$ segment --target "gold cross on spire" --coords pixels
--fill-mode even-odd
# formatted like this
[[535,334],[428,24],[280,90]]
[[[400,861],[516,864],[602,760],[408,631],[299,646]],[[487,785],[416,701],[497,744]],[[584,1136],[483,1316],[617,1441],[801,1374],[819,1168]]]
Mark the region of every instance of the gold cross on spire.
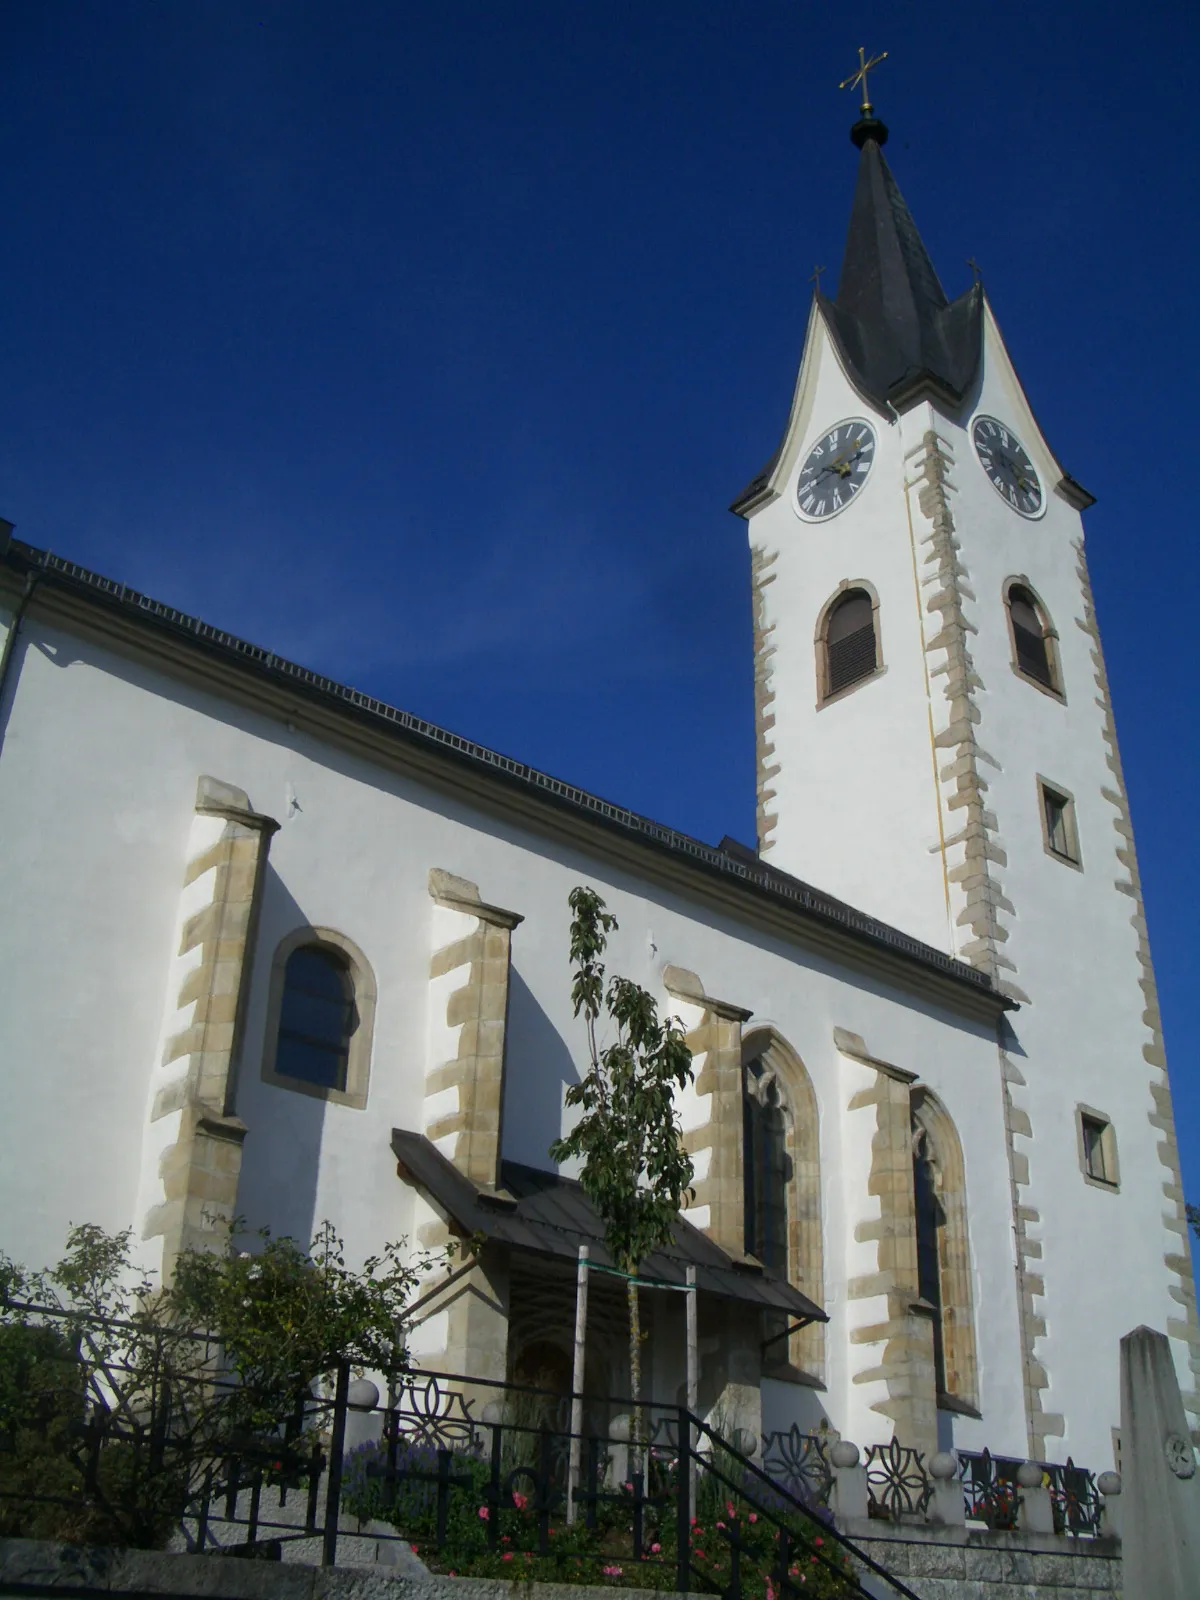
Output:
[[839,84],[840,89],[853,88],[862,83],[862,92],[861,113],[864,118],[870,118],[874,110],[868,96],[867,74],[887,58],[887,51],[877,54],[867,61],[864,48],[858,47],[859,68]]

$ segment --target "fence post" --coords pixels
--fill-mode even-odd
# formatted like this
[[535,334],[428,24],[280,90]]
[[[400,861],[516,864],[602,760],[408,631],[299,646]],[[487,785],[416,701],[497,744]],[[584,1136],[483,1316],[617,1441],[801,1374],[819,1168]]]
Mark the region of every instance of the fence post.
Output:
[[687,1594],[690,1587],[690,1551],[692,1495],[691,1490],[692,1464],[691,1429],[691,1415],[686,1407],[680,1407],[678,1414],[677,1511],[677,1561],[676,1590],[681,1594]]
[[502,1460],[502,1423],[492,1424],[492,1440],[491,1463],[487,1494],[487,1502],[489,1514],[487,1522],[487,1535],[489,1547],[493,1552],[499,1549],[499,1514],[501,1506]]
[[333,1567],[336,1562],[341,1490],[350,1369],[349,1362],[344,1358],[338,1362],[327,1487],[322,1565]]
[[204,1554],[207,1541],[209,1512],[212,1493],[213,1477],[213,1469],[210,1464],[206,1469],[205,1473],[200,1512],[197,1524],[197,1553]]
[[319,1478],[324,1466],[323,1454],[318,1442],[313,1445],[309,1468],[309,1491],[306,1512],[306,1532],[313,1535],[316,1531],[316,1518],[319,1489]]
[[1049,1490],[1044,1485],[1045,1474],[1040,1463],[1025,1460],[1017,1469],[1017,1483],[1021,1491],[1018,1526],[1027,1532],[1051,1534],[1055,1532],[1054,1510]]

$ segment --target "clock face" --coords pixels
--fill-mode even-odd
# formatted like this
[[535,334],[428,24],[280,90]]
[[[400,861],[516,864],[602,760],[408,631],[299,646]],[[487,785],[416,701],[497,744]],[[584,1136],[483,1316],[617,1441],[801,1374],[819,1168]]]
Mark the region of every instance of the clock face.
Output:
[[1014,433],[998,420],[988,416],[978,416],[973,424],[972,438],[980,462],[993,485],[1010,506],[1024,516],[1037,516],[1043,508],[1042,488],[1036,471],[1027,452]]
[[837,424],[813,445],[805,460],[797,482],[796,503],[799,514],[807,520],[816,521],[831,517],[844,508],[866,483],[874,457],[876,442],[872,427],[862,419],[852,419]]

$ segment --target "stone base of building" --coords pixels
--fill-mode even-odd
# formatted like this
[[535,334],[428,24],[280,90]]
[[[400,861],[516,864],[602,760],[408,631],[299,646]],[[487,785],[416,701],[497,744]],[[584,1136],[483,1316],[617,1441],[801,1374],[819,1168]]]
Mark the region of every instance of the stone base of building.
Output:
[[1122,1600],[1122,1561],[1119,1541],[1111,1538],[1084,1539],[1055,1535],[967,1528],[954,1529],[899,1525],[890,1528],[876,1520],[839,1521],[839,1527],[874,1560],[927,1600],[1066,1600]]
[[[399,1570],[380,1561],[373,1538],[339,1537],[339,1566],[322,1568],[317,1548],[309,1558],[315,1563],[227,1560],[218,1557],[119,1549],[17,1539],[0,1539],[0,1593],[176,1597],[185,1600],[201,1595],[218,1600],[510,1600],[515,1586],[500,1579],[457,1578]],[[905,1529],[881,1538],[876,1525],[849,1530],[866,1551],[927,1600],[1122,1600],[1120,1549],[1109,1540],[1063,1542],[1052,1537],[988,1532]],[[596,1600],[596,1586],[535,1583],[526,1588],[532,1600]],[[669,1600],[662,1591],[621,1590],[622,1600]]]

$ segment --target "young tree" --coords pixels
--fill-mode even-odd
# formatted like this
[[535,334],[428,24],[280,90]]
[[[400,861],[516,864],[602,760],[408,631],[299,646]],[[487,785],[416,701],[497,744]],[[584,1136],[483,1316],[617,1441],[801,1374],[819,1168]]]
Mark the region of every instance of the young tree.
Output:
[[[582,1157],[581,1183],[604,1223],[606,1244],[618,1268],[627,1275],[633,1444],[639,1441],[640,1357],[641,1336],[636,1274],[642,1259],[671,1240],[674,1221],[690,1190],[694,1167],[683,1145],[673,1092],[692,1081],[692,1059],[680,1023],[671,1017],[660,1023],[654,998],[633,981],[614,975],[605,984],[606,970],[601,958],[617,922],[595,890],[577,886],[571,893],[570,961],[574,969],[572,995],[574,1014],[585,1018],[591,1067],[582,1081],[568,1089],[565,1102],[583,1113],[567,1136],[555,1141],[549,1152],[554,1161]],[[600,1047],[596,1030],[603,1009],[616,1030],[615,1041]]]
[[[29,1272],[0,1253],[0,1439],[11,1443],[0,1455],[0,1534],[153,1544],[163,1537],[212,1462],[248,1451],[279,1455],[305,1426],[315,1379],[327,1377],[343,1359],[358,1368],[400,1372],[408,1364],[403,1341],[406,1310],[430,1257],[405,1265],[400,1244],[387,1244],[358,1271],[346,1268],[341,1239],[326,1221],[308,1248],[260,1229],[263,1246],[254,1253],[235,1249],[236,1223],[221,1253],[186,1251],[179,1257],[171,1286],[157,1291],[131,1262],[131,1229],[112,1236],[93,1224],[71,1228],[65,1258],[46,1272]],[[87,1502],[77,1437],[89,1413],[104,1420],[97,1495]]]

